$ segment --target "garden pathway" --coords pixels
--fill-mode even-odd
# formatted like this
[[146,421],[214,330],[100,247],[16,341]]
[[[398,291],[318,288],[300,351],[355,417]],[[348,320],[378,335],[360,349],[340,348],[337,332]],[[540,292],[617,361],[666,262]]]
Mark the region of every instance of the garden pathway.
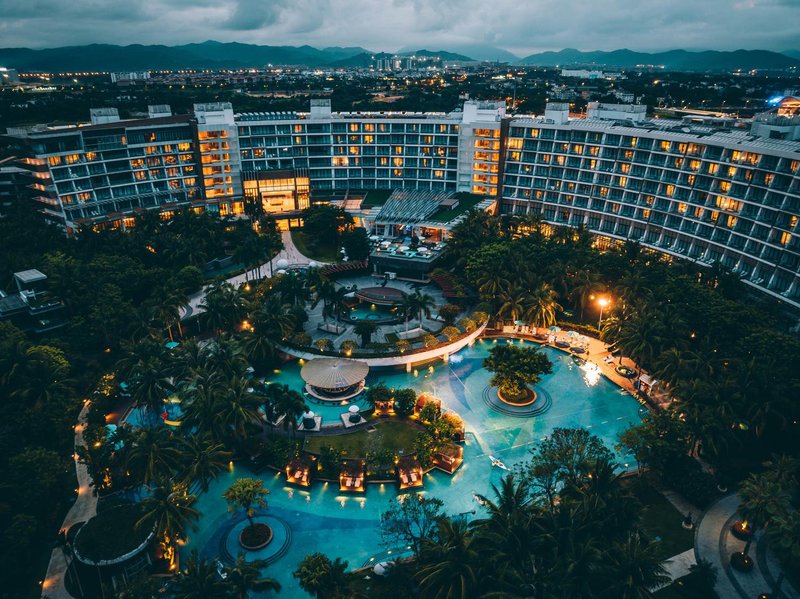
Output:
[[[248,280],[269,277],[270,273],[279,270],[277,265],[280,260],[286,260],[289,265],[306,265],[312,262],[309,258],[301,254],[293,242],[289,231],[282,231],[283,249],[273,258],[259,267],[226,279],[227,282],[236,287],[240,286]],[[181,320],[185,319],[195,313],[202,312],[204,308],[200,306],[205,296],[205,289],[192,294],[189,298],[189,304],[182,309]]]
[[[748,573],[741,573],[731,568],[729,558],[732,553],[742,550],[746,543],[735,538],[730,531],[730,527],[739,517],[737,512],[740,502],[738,495],[730,494],[717,501],[704,514],[697,528],[695,539],[695,550],[697,559],[704,559],[714,564],[718,577],[715,589],[719,598],[730,599],[738,598],[750,599],[770,590],[780,573],[780,567],[775,557],[767,547],[762,533],[757,534],[750,551],[755,563],[752,571]],[[782,596],[788,599],[800,599],[800,594],[791,585],[788,580],[784,580],[781,588]]]
[[[74,458],[78,487],[78,495],[75,502],[66,515],[60,530],[66,532],[75,524],[87,521],[96,514],[97,499],[91,486],[92,480],[87,468],[79,459],[76,451]],[[42,584],[42,596],[51,599],[69,599],[73,596],[66,590],[64,580],[67,569],[66,558],[61,548],[57,546],[53,549],[45,578]],[[86,418],[91,405],[87,400],[81,410],[75,429],[74,444],[76,448],[84,444],[83,433],[86,427]]]

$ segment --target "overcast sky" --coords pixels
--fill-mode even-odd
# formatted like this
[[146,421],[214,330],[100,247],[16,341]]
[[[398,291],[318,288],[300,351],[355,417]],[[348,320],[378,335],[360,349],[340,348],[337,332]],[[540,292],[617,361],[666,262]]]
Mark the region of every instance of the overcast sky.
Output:
[[180,44],[210,39],[274,45],[361,46],[374,51],[395,51],[402,47],[445,49],[465,44],[490,44],[521,54],[572,47],[584,50],[607,50],[621,48],[649,51],[677,48],[730,50],[739,48],[780,50],[800,48],[800,0],[547,0],[0,0],[0,47],[50,47],[97,42],[121,44]]

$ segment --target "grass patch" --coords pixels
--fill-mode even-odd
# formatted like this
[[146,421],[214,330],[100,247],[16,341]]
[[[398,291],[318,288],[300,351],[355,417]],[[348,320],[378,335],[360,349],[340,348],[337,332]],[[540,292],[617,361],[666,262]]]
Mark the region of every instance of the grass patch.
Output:
[[640,519],[640,528],[647,538],[657,543],[659,557],[666,559],[692,548],[694,543],[694,532],[683,528],[681,524],[684,516],[659,492],[645,480],[639,477],[632,477],[623,482],[642,504],[643,508]]
[[392,419],[376,423],[374,433],[363,429],[357,432],[333,436],[320,437],[316,436],[307,438],[306,451],[314,453],[319,453],[323,447],[331,446],[343,452],[347,458],[364,458],[369,450],[389,449],[394,452],[401,452],[408,453],[412,451],[415,439],[419,429],[407,420],[396,420]]
[[381,206],[386,203],[386,202],[394,190],[388,189],[382,189],[380,190],[370,190],[366,192],[366,195],[360,207],[365,208]]
[[75,537],[76,549],[83,556],[94,561],[118,558],[141,545],[153,529],[144,525],[136,528],[135,524],[142,518],[142,509],[137,505],[120,505],[101,512],[87,522]]
[[300,229],[293,229],[291,232],[291,238],[298,251],[309,259],[321,262],[338,262],[340,258],[339,253],[338,245],[334,245],[317,243],[313,249],[309,243],[308,237]]
[[457,194],[456,196],[460,202],[455,209],[443,209],[438,211],[431,216],[429,220],[439,222],[448,222],[457,216],[469,210],[474,207],[484,199],[484,196],[472,194]]

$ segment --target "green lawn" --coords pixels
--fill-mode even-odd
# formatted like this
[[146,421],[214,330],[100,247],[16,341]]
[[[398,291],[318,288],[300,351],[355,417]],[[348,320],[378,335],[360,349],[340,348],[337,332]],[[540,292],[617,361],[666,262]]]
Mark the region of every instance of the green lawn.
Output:
[[322,262],[336,262],[340,260],[338,245],[327,245],[317,244],[316,249],[312,250],[308,242],[307,235],[298,229],[293,229],[291,232],[292,241],[300,253],[310,259]]
[[366,192],[366,196],[362,202],[361,207],[364,208],[380,206],[386,203],[393,191],[390,189],[382,190],[370,190]]
[[648,539],[656,541],[659,545],[659,555],[662,559],[666,559],[692,548],[694,543],[694,531],[685,530],[681,525],[684,514],[680,513],[666,498],[645,480],[637,477],[632,477],[624,482],[643,505],[640,527]]
[[419,429],[414,425],[405,420],[392,419],[378,422],[374,425],[376,430],[372,433],[363,428],[357,432],[333,436],[316,436],[307,438],[305,450],[316,454],[324,447],[330,446],[343,451],[348,458],[360,458],[365,457],[368,448],[386,448],[398,453],[401,449],[407,453],[412,450],[415,438]]

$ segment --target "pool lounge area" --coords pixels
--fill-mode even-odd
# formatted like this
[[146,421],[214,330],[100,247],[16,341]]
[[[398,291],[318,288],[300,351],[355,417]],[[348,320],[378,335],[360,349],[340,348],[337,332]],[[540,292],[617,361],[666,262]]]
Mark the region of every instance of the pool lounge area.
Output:
[[[577,358],[552,348],[543,348],[553,363],[553,373],[544,377],[538,386],[552,397],[552,405],[538,416],[522,418],[497,412],[483,397],[491,376],[481,365],[489,350],[495,343],[533,344],[527,341],[483,339],[451,356],[448,363],[441,362],[409,371],[390,369],[370,371],[366,385],[382,382],[391,388],[412,387],[441,398],[443,410],[456,412],[465,422],[466,431],[463,455],[448,459],[458,460],[460,466],[448,475],[450,465],[419,475],[411,462],[403,470],[406,482],[370,484],[359,478],[358,460],[354,460],[351,476],[335,482],[311,480],[308,485],[287,484],[285,472],[264,471],[260,476],[270,490],[269,507],[263,514],[286,523],[290,534],[284,550],[267,572],[285,586],[280,596],[305,597],[290,574],[308,552],[317,551],[348,560],[351,569],[393,558],[408,548],[381,546],[380,517],[401,488],[442,499],[448,514],[462,514],[471,519],[481,514],[476,494],[491,494],[491,484],[498,484],[505,471],[493,466],[490,455],[510,467],[529,458],[531,450],[556,427],[585,427],[613,449],[619,434],[630,425],[639,422],[646,409],[631,396]],[[191,534],[185,552],[195,548],[214,560],[220,555],[221,531],[232,523],[222,493],[237,477],[253,475],[238,465],[214,481],[209,491],[198,498],[197,507],[203,514],[197,531]],[[290,362],[268,380],[300,390],[303,383],[298,362]],[[328,423],[347,411],[347,406],[320,406],[308,403]],[[633,468],[632,456],[617,455],[620,469]],[[325,413],[323,407],[336,412]]]

